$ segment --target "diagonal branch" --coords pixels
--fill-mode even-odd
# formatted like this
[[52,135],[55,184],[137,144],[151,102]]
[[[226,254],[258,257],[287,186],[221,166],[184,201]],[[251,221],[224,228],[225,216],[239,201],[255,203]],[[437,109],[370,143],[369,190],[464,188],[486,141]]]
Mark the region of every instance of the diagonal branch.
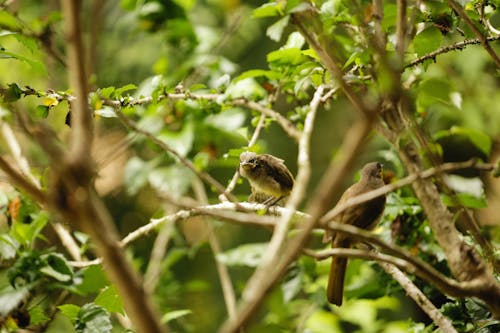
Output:
[[459,3],[454,0],[448,0],[448,5],[459,15],[478,38],[485,49],[492,58],[499,69],[500,67],[500,58],[497,53],[493,49],[489,43],[485,35],[479,30],[471,19],[466,13],[463,8]]

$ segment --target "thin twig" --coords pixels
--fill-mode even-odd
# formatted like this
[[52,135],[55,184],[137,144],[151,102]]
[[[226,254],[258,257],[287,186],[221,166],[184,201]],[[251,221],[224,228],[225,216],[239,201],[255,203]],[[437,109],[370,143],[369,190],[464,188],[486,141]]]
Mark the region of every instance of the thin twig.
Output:
[[163,225],[154,241],[149,260],[147,268],[144,274],[143,285],[148,294],[152,295],[160,279],[161,273],[161,269],[163,261],[169,242],[173,229],[173,223]]
[[[236,296],[229,272],[226,265],[221,261],[217,259],[222,251],[218,238],[217,238],[213,224],[209,222],[207,218],[202,218],[208,231],[208,236],[209,244],[213,254],[220,282],[227,311],[230,318],[234,318],[236,311]],[[203,183],[198,179],[194,179],[192,186],[197,200],[203,204],[208,204],[208,198]]]
[[[194,207],[177,211],[178,212],[156,219],[151,219],[149,223],[128,234],[120,243],[123,247],[124,246],[141,237],[148,234],[162,224],[168,222],[174,223],[179,220],[184,220],[192,216],[203,215],[212,216],[226,221],[239,223],[242,224],[255,225],[274,228],[277,217],[269,216],[263,216],[255,214],[244,213],[236,211],[237,205],[230,202],[226,202],[213,205]],[[252,211],[258,211],[265,208],[265,205],[259,204],[240,202],[238,205],[242,206],[245,210]],[[271,212],[275,212],[284,208],[272,208]]]
[[[422,63],[429,59],[435,60],[438,55],[444,54],[452,51],[459,50],[463,50],[466,46],[470,45],[481,44],[481,40],[477,38],[475,39],[468,39],[446,46],[440,48],[427,54],[416,59],[410,62],[409,64],[405,65],[405,68],[410,68]],[[500,35],[492,37],[488,37],[486,40],[490,42],[495,41],[500,39]]]

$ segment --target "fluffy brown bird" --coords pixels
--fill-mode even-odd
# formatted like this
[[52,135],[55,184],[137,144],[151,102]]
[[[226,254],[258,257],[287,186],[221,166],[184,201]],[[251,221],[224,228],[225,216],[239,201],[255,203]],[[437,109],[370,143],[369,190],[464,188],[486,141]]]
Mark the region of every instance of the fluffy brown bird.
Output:
[[252,190],[252,194],[249,200],[270,205],[275,204],[285,197],[289,195],[292,190],[294,183],[294,179],[291,173],[285,165],[283,160],[269,154],[258,154],[251,152],[243,152],[240,156],[240,165],[239,170],[241,175],[249,180]]
[[[336,216],[333,220],[340,223],[352,225],[364,229],[370,230],[375,227],[383,212],[385,207],[386,197],[384,195],[352,207],[348,208]],[[349,199],[361,194],[374,190],[383,186],[384,184],[382,172],[382,165],[376,161],[365,165],[361,172],[361,179],[346,190],[341,197],[337,205],[343,204]],[[338,306],[342,304],[343,297],[344,281],[347,263],[347,258],[333,257],[330,269],[327,290],[327,298],[329,302]],[[324,237],[324,241],[332,241],[332,248],[350,248],[353,241],[345,235],[338,233],[333,235],[327,232]]]

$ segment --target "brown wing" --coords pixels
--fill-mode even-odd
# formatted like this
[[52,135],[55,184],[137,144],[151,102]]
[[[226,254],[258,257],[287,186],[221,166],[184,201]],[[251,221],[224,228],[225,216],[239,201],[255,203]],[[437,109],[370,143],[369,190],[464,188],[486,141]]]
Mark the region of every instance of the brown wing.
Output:
[[282,159],[280,159],[268,154],[263,154],[259,155],[267,162],[262,165],[266,168],[266,174],[272,177],[280,186],[283,192],[289,192],[293,189],[294,180],[292,174],[284,164]]

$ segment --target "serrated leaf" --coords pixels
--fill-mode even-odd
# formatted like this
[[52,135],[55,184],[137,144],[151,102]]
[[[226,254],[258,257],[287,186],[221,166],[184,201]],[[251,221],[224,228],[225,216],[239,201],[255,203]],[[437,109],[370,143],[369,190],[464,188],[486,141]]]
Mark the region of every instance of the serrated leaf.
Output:
[[88,303],[83,306],[79,311],[77,320],[75,324],[75,328],[77,332],[82,333],[104,333],[111,332],[112,327],[110,318],[110,314],[103,308],[92,303]]
[[430,52],[435,50],[440,47],[443,36],[439,29],[433,26],[430,26],[421,32],[414,38],[413,42],[413,46],[415,51],[419,57],[424,55]]
[[114,285],[104,289],[97,297],[94,302],[95,304],[100,306],[106,310],[111,313],[119,313],[124,314],[123,304],[121,300],[117,290]]
[[177,310],[168,312],[164,315],[163,315],[161,319],[161,323],[164,324],[176,319],[187,315],[192,313],[192,311],[188,309],[183,309],[181,310]]
[[85,294],[93,293],[97,292],[103,288],[108,284],[106,277],[101,265],[93,265],[86,268],[83,272],[83,277],[80,284],[77,287],[79,291]]
[[73,323],[77,320],[81,307],[73,304],[64,304],[57,307],[61,312],[63,315],[70,319]]
[[257,267],[261,261],[262,255],[267,247],[267,243],[254,243],[252,244],[245,244],[229,250],[224,252],[217,255],[217,260],[229,266],[240,266]]

